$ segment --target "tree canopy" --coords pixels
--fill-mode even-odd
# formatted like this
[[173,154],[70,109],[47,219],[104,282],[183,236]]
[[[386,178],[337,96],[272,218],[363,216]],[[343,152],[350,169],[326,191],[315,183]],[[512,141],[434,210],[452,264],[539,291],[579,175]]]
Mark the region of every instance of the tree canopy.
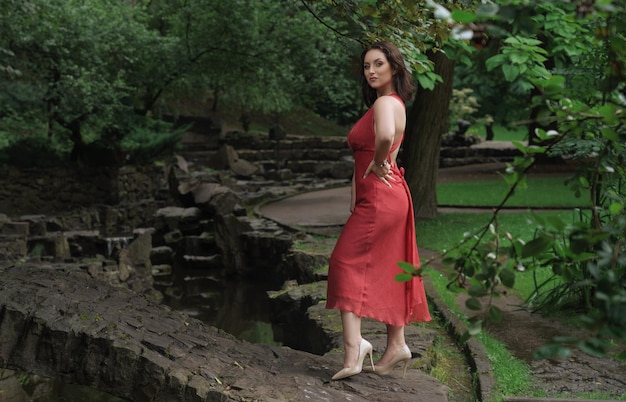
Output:
[[166,1],[28,0],[21,2],[2,0],[0,24],[3,34],[0,39],[2,100],[0,107],[0,132],[5,142],[18,142],[29,136],[44,134],[61,149],[72,149],[77,159],[88,144],[95,144],[122,152],[124,139],[140,132],[157,134],[165,141],[171,141],[166,128],[151,121],[163,112],[176,113],[167,107],[170,102],[193,93],[208,111],[222,105],[232,108],[277,113],[306,107],[338,121],[349,121],[358,110],[358,97],[350,72],[346,67],[347,44],[324,26],[300,2],[239,0],[223,1]]

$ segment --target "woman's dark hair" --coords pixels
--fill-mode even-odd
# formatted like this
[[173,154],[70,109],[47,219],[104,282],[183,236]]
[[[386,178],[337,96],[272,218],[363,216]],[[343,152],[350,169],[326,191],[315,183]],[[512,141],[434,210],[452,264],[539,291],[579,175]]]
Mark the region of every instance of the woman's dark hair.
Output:
[[409,101],[412,97],[415,90],[415,86],[411,75],[405,66],[403,57],[398,48],[392,43],[384,41],[380,41],[367,46],[363,51],[361,55],[361,80],[363,99],[369,108],[377,100],[377,94],[375,89],[371,88],[363,72],[364,59],[367,52],[373,49],[381,50],[385,55],[393,70],[395,72],[393,78],[395,90],[399,97],[405,102]]

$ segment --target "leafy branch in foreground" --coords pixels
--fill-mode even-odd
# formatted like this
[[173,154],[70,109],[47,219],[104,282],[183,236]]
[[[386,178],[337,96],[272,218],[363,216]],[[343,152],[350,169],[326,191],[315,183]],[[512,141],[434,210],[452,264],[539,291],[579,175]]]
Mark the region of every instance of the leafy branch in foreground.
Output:
[[[469,330],[465,337],[479,333],[487,322],[499,322],[502,312],[492,304],[493,299],[514,287],[516,271],[551,270],[550,279],[536,284],[536,290],[527,301],[528,307],[545,312],[554,308],[574,312],[574,318],[590,335],[559,337],[535,351],[535,358],[570,356],[572,346],[592,355],[604,355],[617,343],[626,341],[626,195],[623,187],[626,182],[626,96],[626,78],[617,67],[626,64],[626,37],[617,27],[624,23],[624,2],[613,1],[610,8],[600,5],[584,16],[584,25],[595,28],[596,36],[579,37],[581,43],[586,40],[602,75],[599,88],[587,88],[586,92],[574,87],[577,83],[553,72],[504,74],[510,79],[523,78],[535,88],[532,104],[541,111],[530,123],[541,127],[541,123],[550,122],[550,129],[535,128],[538,145],[515,144],[524,156],[515,159],[503,177],[509,185],[509,191],[487,224],[463,239],[457,246],[443,254],[443,262],[453,268],[448,288],[468,292],[466,307],[477,314],[469,318]],[[588,195],[592,208],[578,210],[579,220],[570,224],[558,218],[543,219],[537,215],[532,217],[537,228],[532,239],[517,238],[499,228],[497,215],[518,186],[525,186],[525,175],[538,157],[553,157],[572,160],[578,170],[568,183],[575,196]],[[504,68],[506,58],[516,53],[506,49],[516,41],[505,40],[500,54],[488,64],[492,68]],[[550,57],[536,42],[525,50]],[[582,60],[574,58],[561,68],[575,69]],[[626,359],[626,351],[617,356]],[[402,273],[397,279],[408,279]],[[569,13],[575,15],[577,10],[571,9]]]

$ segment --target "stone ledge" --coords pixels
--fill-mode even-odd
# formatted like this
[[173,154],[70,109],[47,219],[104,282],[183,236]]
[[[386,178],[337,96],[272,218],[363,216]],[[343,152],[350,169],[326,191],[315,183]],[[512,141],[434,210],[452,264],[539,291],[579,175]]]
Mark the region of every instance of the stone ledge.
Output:
[[[477,385],[476,390],[478,400],[482,402],[489,401],[492,392],[495,386],[495,380],[488,355],[482,345],[475,339],[472,338],[464,344],[460,346],[465,355],[469,365],[476,376]],[[464,323],[448,308],[441,298],[428,277],[424,275],[423,280],[427,296],[430,300],[436,310],[442,317],[444,322],[449,325],[444,325],[457,344],[463,334],[468,330]]]

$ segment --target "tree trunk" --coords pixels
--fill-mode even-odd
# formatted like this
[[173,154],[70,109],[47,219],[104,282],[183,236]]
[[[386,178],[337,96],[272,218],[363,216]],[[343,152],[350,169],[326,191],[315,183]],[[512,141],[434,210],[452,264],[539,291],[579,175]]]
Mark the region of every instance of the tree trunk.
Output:
[[490,141],[494,140],[495,134],[493,126],[493,123],[491,123],[485,125],[486,139],[488,141]]
[[446,57],[442,52],[432,52],[427,56],[434,62],[435,72],[443,78],[443,83],[438,83],[433,90],[428,90],[418,87],[414,103],[408,112],[406,135],[402,151],[401,160],[406,170],[406,178],[412,194],[416,219],[432,219],[436,217],[437,211],[436,186],[437,182],[441,141],[442,135],[447,132],[448,128],[449,103],[452,95],[454,62]]

